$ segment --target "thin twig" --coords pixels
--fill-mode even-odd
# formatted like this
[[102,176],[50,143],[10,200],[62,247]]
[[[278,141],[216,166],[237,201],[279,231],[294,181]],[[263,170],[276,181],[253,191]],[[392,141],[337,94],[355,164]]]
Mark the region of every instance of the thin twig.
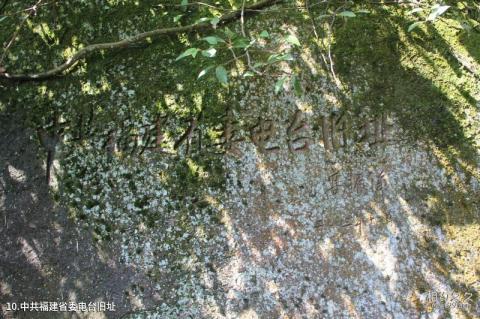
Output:
[[311,13],[309,7],[309,1],[307,0],[305,0],[305,9],[311,21],[313,30],[315,37],[318,41],[319,37],[319,35],[318,34],[314,17]]
[[[243,0],[242,5],[240,22],[241,26],[241,32],[243,36],[243,37],[247,38],[247,36],[245,30],[244,16],[245,10],[245,0]],[[249,52],[249,49],[248,46],[245,50],[247,60],[247,64],[249,68],[250,69],[255,73],[260,75],[262,74],[261,72],[257,70],[252,66],[251,59]]]
[[341,86],[341,83],[337,77],[335,72],[333,59],[332,57],[331,48],[333,33],[333,27],[336,19],[336,15],[338,11],[344,7],[345,6],[339,6],[335,11],[332,16],[332,18],[330,24],[327,24],[328,29],[327,44],[327,55],[329,60],[330,70],[330,71],[337,86]]

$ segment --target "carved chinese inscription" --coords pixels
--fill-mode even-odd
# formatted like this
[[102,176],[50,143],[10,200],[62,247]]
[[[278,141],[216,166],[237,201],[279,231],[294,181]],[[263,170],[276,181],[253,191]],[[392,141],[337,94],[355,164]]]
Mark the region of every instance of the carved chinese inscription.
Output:
[[229,111],[226,116],[221,137],[222,137],[222,141],[220,144],[224,146],[224,148],[227,152],[231,152],[237,154],[239,151],[235,144],[244,140],[240,135],[240,130],[237,124],[239,124],[233,120],[233,115],[231,111]]
[[281,148],[278,146],[267,146],[272,143],[274,137],[276,132],[274,124],[272,120],[265,120],[261,118],[255,126],[250,129],[250,136],[252,141],[258,148],[260,152],[269,151],[273,151]]
[[[149,123],[145,123],[139,126],[134,125],[130,122],[120,122],[119,127],[103,132],[101,127],[86,129],[82,126],[93,126],[91,114],[81,118],[73,134],[75,138],[79,139],[96,136],[103,140],[104,149],[110,154],[118,152],[129,155],[141,155],[147,150],[152,150],[169,153],[166,147],[173,137],[173,147],[178,153],[180,148],[181,153],[187,156],[194,151],[212,147],[220,147],[225,151],[238,154],[239,150],[236,144],[244,140],[247,135],[260,152],[268,152],[286,149],[291,153],[310,150],[315,141],[324,147],[326,153],[333,153],[357,144],[382,145],[388,140],[389,133],[386,114],[381,114],[372,118],[364,114],[354,115],[347,111],[343,112],[334,112],[314,118],[306,118],[304,112],[297,110],[283,121],[277,118],[268,118],[260,116],[255,124],[248,128],[234,119],[233,112],[229,109],[225,114],[218,141],[208,135],[201,113],[197,116],[188,119],[182,134],[176,137],[167,131],[173,127],[167,123],[168,119],[166,115],[162,116],[158,115]],[[320,130],[310,129],[310,122]]]
[[287,129],[287,143],[289,151],[291,152],[308,150],[309,144],[309,139],[301,134],[305,131],[307,127],[307,123],[303,118],[301,111],[297,110],[295,113],[291,122]]

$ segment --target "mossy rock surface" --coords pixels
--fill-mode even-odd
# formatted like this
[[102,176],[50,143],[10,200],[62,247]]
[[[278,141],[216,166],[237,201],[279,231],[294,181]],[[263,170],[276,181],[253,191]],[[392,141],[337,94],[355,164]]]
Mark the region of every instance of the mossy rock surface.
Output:
[[[57,147],[59,199],[79,224],[93,231],[98,242],[111,242],[120,247],[122,262],[147,273],[162,302],[154,310],[129,314],[130,318],[176,318],[189,315],[200,318],[290,318],[386,317],[404,318],[442,316],[473,318],[479,314],[479,260],[480,176],[480,34],[474,18],[461,17],[474,27],[466,31],[453,11],[434,23],[425,23],[408,33],[408,25],[421,18],[408,13],[410,6],[359,4],[350,7],[357,17],[340,17],[332,24],[320,16],[324,9],[283,11],[281,4],[247,20],[245,26],[250,33],[295,34],[301,45],[292,49],[293,62],[276,64],[271,74],[294,71],[301,87],[301,93],[287,80],[283,91],[275,92],[278,75],[240,77],[245,63],[229,64],[229,87],[220,86],[211,69],[209,75],[198,80],[199,72],[213,63],[205,58],[175,60],[187,47],[207,45],[201,38],[217,32],[162,37],[125,49],[93,53],[64,76],[39,83],[0,83],[2,112],[24,109],[30,126],[63,137]],[[113,41],[160,26],[192,23],[204,14],[194,5],[185,10],[174,1],[66,1],[50,4],[23,27],[5,59],[6,70],[40,71],[58,64],[86,44]],[[12,15],[0,42],[7,41],[21,17]],[[225,63],[232,59],[228,51],[220,52],[214,63]],[[431,298],[432,294],[447,295],[458,302]],[[10,13],[22,8],[19,1],[7,6]],[[266,59],[265,53],[253,53],[252,59]],[[228,27],[240,33],[239,23]]]

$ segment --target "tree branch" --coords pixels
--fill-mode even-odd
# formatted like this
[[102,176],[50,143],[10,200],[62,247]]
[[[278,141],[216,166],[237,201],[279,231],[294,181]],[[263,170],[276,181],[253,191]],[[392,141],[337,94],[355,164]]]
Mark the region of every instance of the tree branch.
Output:
[[[209,30],[215,27],[207,22],[203,23],[191,24],[186,26],[166,28],[157,29],[141,33],[126,39],[115,42],[101,43],[89,45],[81,49],[62,64],[43,72],[32,74],[13,74],[6,72],[0,72],[0,79],[4,79],[18,81],[24,81],[45,80],[61,74],[63,72],[68,70],[77,62],[83,59],[93,52],[104,50],[109,50],[127,48],[133,44],[149,38],[172,35],[183,33],[188,33]],[[242,10],[238,10],[221,16],[218,25],[224,25],[234,21],[242,17]],[[283,0],[262,0],[254,4],[245,8],[245,10],[260,10],[271,6]]]

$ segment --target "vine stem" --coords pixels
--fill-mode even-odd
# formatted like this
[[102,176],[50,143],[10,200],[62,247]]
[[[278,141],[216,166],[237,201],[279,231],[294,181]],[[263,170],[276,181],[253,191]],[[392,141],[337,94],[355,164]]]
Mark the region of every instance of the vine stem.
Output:
[[[0,79],[19,81],[26,81],[45,80],[61,74],[62,72],[67,71],[79,61],[83,59],[93,52],[104,50],[108,50],[128,48],[132,45],[148,38],[172,35],[183,33],[189,33],[193,32],[204,31],[216,28],[212,24],[205,22],[176,27],[156,29],[138,34],[120,41],[94,44],[89,45],[81,49],[63,63],[49,70],[42,72],[29,74],[19,73],[18,74],[5,72],[0,72]],[[260,10],[275,5],[283,0],[262,0],[258,2],[242,9],[220,16],[218,25],[224,25],[242,18],[245,14],[247,10]]]

